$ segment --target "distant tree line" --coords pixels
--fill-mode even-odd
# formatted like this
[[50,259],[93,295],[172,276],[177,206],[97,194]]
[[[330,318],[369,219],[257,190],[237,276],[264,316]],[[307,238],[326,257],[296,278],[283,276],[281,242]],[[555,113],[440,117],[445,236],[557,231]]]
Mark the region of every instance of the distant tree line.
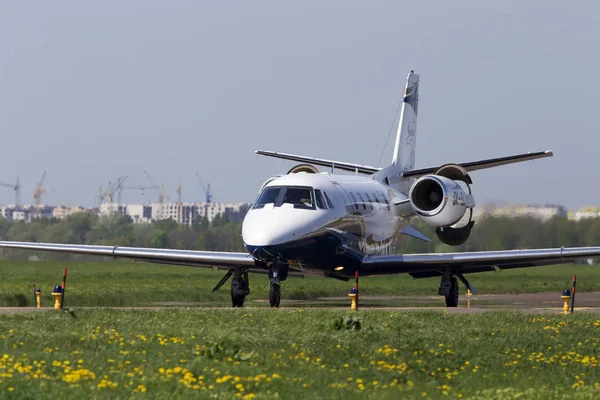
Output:
[[[244,251],[241,235],[241,223],[229,221],[226,216],[218,215],[209,223],[206,217],[200,218],[191,226],[181,225],[170,219],[157,221],[150,224],[134,224],[130,217],[122,215],[100,216],[93,213],[77,213],[62,219],[39,218],[27,223],[20,221],[8,221],[0,216],[0,240],[57,243],[130,246],[137,247],[205,250],[216,251]],[[24,252],[5,249],[2,253],[4,258],[17,259],[28,258]],[[66,258],[54,253],[51,258]],[[50,258],[50,254],[43,257]]]
[[[216,251],[244,251],[241,235],[241,223],[228,221],[225,216],[218,216],[210,223],[206,218],[200,219],[191,226],[180,225],[171,220],[163,220],[148,224],[134,224],[129,217],[118,215],[100,217],[92,213],[81,213],[72,215],[62,220],[56,219],[36,219],[27,224],[20,221],[8,221],[0,217],[0,240],[102,245],[112,245],[157,248],[190,249]],[[522,248],[534,248],[584,246],[600,246],[600,219],[586,219],[578,221],[571,221],[564,217],[555,217],[543,222],[533,218],[486,217],[477,221],[470,237],[465,244],[458,247],[450,247],[440,242],[435,235],[435,229],[414,217],[412,225],[432,240],[428,243],[405,235],[394,250],[398,253],[498,250]],[[6,259],[23,259],[28,255],[20,251],[3,250],[0,254]],[[53,258],[67,257],[54,254]]]
[[583,219],[579,221],[573,221],[559,216],[543,221],[529,217],[519,217],[515,218],[486,216],[477,220],[469,238],[463,245],[455,247],[447,246],[437,239],[434,228],[415,218],[412,225],[433,240],[428,243],[417,239],[409,238],[402,240],[395,250],[399,253],[412,252],[484,251],[489,250],[504,250],[522,248],[537,248],[587,246],[600,246],[600,219]]

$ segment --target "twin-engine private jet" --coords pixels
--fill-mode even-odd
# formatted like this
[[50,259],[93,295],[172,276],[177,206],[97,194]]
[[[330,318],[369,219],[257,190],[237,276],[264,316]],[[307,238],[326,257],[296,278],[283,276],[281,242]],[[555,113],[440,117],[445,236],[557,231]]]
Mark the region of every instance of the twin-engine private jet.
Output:
[[[218,267],[228,271],[213,290],[220,289],[231,277],[231,298],[233,307],[241,307],[250,292],[248,274],[252,272],[268,273],[270,279],[269,300],[272,307],[280,306],[280,285],[290,275],[315,272],[331,278],[346,280],[359,276],[406,273],[415,278],[441,277],[438,295],[444,296],[447,307],[457,307],[459,295],[458,279],[470,290],[474,291],[465,276],[470,273],[563,263],[600,256],[600,247],[562,248],[427,254],[393,254],[393,245],[403,234],[423,240],[430,240],[407,223],[414,216],[435,227],[438,240],[450,245],[460,245],[468,239],[473,226],[472,211],[475,204],[471,189],[471,171],[552,156],[552,151],[546,151],[419,169],[414,169],[418,106],[419,75],[411,71],[408,76],[402,103],[392,162],[389,166],[382,168],[267,151],[256,151],[261,155],[300,162],[285,175],[272,177],[263,183],[256,200],[243,221],[242,236],[247,252],[215,252],[84,245],[0,242],[0,247],[91,255],[133,259],[137,261],[197,267]],[[316,166],[326,167],[330,172],[319,172]],[[352,174],[335,174],[336,169]]]

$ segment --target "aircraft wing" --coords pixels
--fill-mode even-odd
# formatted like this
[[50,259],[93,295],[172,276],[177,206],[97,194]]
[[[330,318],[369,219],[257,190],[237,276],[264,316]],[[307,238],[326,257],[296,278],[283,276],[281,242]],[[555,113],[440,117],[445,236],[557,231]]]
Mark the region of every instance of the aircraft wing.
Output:
[[293,161],[327,167],[337,169],[353,172],[356,172],[366,174],[373,174],[379,171],[380,168],[351,163],[315,158],[270,151],[257,150],[256,154]]
[[130,259],[137,261],[166,264],[191,266],[196,267],[223,267],[227,268],[239,266],[263,271],[265,269],[256,265],[254,259],[248,253],[236,252],[220,252],[142,248],[113,246],[77,245],[0,241],[0,248],[8,248],[76,254],[102,256],[106,257]]
[[[476,161],[456,164],[463,167],[467,172],[490,168],[515,163],[533,160],[553,156],[553,152],[549,150],[548,151],[532,152],[510,156]],[[414,178],[433,173],[439,166],[437,167],[430,167],[405,171],[401,176],[405,178]]]
[[580,259],[600,258],[600,247],[583,247],[563,248],[491,251],[446,253],[382,255],[368,255],[363,258],[361,270],[366,275],[372,275],[402,273],[408,273],[417,278],[439,276],[444,269],[449,269],[463,273],[493,271],[497,268],[502,269],[508,269],[567,263]]

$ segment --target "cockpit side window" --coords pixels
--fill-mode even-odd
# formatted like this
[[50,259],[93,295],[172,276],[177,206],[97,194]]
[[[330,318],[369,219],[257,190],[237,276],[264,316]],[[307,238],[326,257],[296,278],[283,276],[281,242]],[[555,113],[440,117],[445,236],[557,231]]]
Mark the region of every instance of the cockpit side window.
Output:
[[319,189],[315,189],[315,198],[316,204],[319,209],[325,209],[327,208],[321,192]]
[[255,209],[263,208],[267,204],[273,203],[273,204],[277,203],[282,187],[266,187],[259,196],[252,208]]
[[333,204],[330,199],[326,192],[323,192],[326,201],[328,206],[330,209],[334,208]]
[[285,191],[283,199],[282,204],[293,204],[294,208],[315,209],[315,203],[313,199],[313,192],[312,188],[306,187],[287,187]]

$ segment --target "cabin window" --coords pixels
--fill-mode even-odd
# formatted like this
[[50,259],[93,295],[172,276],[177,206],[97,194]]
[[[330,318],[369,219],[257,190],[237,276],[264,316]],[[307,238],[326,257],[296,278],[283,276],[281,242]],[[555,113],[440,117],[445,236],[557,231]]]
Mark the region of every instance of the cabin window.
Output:
[[378,209],[381,209],[381,203],[379,199],[375,193],[372,193],[372,197],[373,197],[375,203],[378,203]]
[[358,196],[362,204],[364,210],[368,209],[366,208],[366,204],[364,199],[360,193],[357,193]]
[[324,196],[328,206],[330,209],[334,208],[333,204],[330,199],[326,192],[323,192]]
[[355,209],[357,210],[359,209],[358,206],[358,202],[356,198],[353,193],[349,193],[349,195],[351,198]]
[[266,187],[259,196],[254,205],[252,209],[256,209],[263,208],[267,204],[273,203],[273,204],[277,203],[281,189],[281,187]]
[[315,189],[315,198],[316,204],[319,209],[326,209],[325,201],[324,200],[321,191],[317,189]]
[[390,207],[390,205],[389,201],[385,195],[385,193],[381,192],[381,195],[385,202],[387,206],[388,212],[391,208]]
[[370,209],[372,210],[374,209],[373,204],[373,202],[368,193],[365,193],[365,195],[369,203]]

